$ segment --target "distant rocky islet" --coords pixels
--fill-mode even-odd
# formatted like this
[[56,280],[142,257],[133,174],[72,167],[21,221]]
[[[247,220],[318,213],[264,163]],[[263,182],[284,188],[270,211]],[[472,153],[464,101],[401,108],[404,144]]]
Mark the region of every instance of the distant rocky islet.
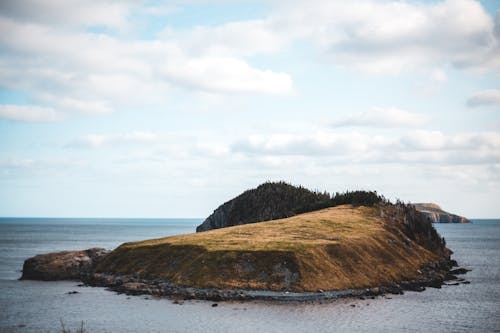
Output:
[[413,203],[412,205],[432,223],[469,223],[470,220],[462,216],[456,215],[445,211],[438,205],[434,203]]

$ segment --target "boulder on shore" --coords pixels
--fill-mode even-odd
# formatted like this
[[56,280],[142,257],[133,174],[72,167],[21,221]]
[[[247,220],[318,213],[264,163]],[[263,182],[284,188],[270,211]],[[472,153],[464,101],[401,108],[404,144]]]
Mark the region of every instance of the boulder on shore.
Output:
[[21,279],[26,280],[43,280],[47,281],[56,280],[79,280],[82,274],[89,273],[97,261],[110,252],[110,251],[103,248],[91,248],[91,249],[76,251],[66,251],[41,254],[25,260],[23,267],[23,273]]

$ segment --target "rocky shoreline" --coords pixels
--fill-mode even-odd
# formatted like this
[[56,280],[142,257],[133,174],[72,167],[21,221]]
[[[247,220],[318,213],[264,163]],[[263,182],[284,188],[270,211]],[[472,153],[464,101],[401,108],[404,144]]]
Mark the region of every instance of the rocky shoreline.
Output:
[[332,301],[345,298],[370,297],[380,296],[388,294],[402,294],[406,291],[414,291],[419,292],[424,291],[427,287],[440,288],[444,285],[468,284],[469,282],[457,276],[464,274],[469,270],[462,268],[457,268],[456,260],[442,260],[442,261],[422,267],[420,275],[414,280],[398,282],[388,286],[380,286],[362,289],[352,289],[333,291],[300,292],[280,291],[233,289],[201,289],[179,286],[163,280],[153,280],[143,279],[137,276],[123,275],[119,276],[101,273],[91,273],[80,277],[86,286],[105,287],[115,292],[130,295],[149,295],[177,299],[190,300],[194,299],[216,301],[266,301],[289,302],[313,302]]
[[388,294],[402,294],[406,291],[423,291],[428,287],[439,288],[443,285],[455,285],[469,282],[456,276],[464,274],[469,270],[462,268],[458,268],[455,260],[444,259],[435,263],[424,265],[419,271],[419,276],[414,280],[396,282],[390,285],[361,289],[353,289],[330,291],[318,290],[314,292],[271,291],[267,290],[223,289],[199,289],[190,287],[180,286],[164,280],[156,280],[144,279],[137,275],[116,275],[94,272],[93,268],[109,251],[103,249],[95,248],[81,251],[68,251],[38,255],[25,261],[21,279],[42,280],[81,280],[86,286],[104,287],[116,292],[131,295],[149,295],[187,300],[194,299],[216,301],[228,301],[232,300],[243,301],[257,300],[262,301],[295,302],[316,302],[331,301],[344,298],[367,297],[373,297]]

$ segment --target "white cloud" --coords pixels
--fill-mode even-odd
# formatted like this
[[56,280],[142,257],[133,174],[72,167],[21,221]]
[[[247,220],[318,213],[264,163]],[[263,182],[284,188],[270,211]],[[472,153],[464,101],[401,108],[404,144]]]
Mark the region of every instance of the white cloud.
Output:
[[225,143],[209,142],[211,143],[204,142],[200,142],[195,144],[195,150],[198,156],[206,156],[215,158],[219,158],[228,156],[230,153],[230,147]]
[[208,50],[201,52],[189,52],[189,47],[174,38],[163,40],[138,40],[103,34],[90,33],[69,29],[60,29],[56,26],[31,20],[26,22],[0,16],[0,31],[10,31],[0,35],[0,45],[2,49],[0,56],[0,84],[8,89],[26,91],[32,94],[34,99],[42,101],[55,108],[95,113],[104,113],[125,107],[160,105],[166,105],[174,87],[183,87],[196,92],[216,92],[221,94],[238,93],[261,94],[284,94],[292,92],[292,79],[288,74],[267,69],[262,69],[252,66],[244,59],[228,52],[215,53]]
[[[478,1],[468,0],[451,0],[427,4],[393,1],[355,0],[346,2],[313,0],[307,2],[295,1],[290,8],[290,1],[278,7],[275,21],[281,26],[281,30],[295,37],[313,41],[334,64],[374,73],[395,73],[438,65],[449,64],[459,68],[465,68],[498,70],[500,66],[499,36],[494,34],[495,26],[492,18],[487,14]],[[496,25],[500,22],[497,17]]]
[[167,77],[190,87],[208,91],[223,92],[238,92],[272,94],[285,94],[291,92],[292,86],[292,81],[289,75],[285,73],[278,73],[268,70],[260,70],[250,67],[246,62],[232,58],[199,58],[195,59],[183,59],[179,62],[169,62],[163,68],[162,73]]
[[[431,186],[439,187],[437,193],[445,188],[459,192],[469,186],[469,194],[484,188],[493,189],[498,188],[500,164],[500,134],[493,132],[474,132],[453,134],[436,131],[414,131],[399,136],[392,131],[379,136],[356,132],[338,133],[325,128],[311,131],[309,125],[300,130],[295,127],[289,132],[246,135],[241,133],[221,134],[214,130],[196,134],[187,132],[181,133],[137,131],[109,134],[96,134],[83,137],[71,144],[74,149],[77,141],[84,147],[105,150],[99,153],[93,150],[66,150],[66,160],[51,161],[43,156],[40,160],[0,159],[0,173],[9,179],[23,176],[22,172],[29,169],[45,179],[59,176],[61,172],[81,178],[76,184],[92,184],[91,189],[108,187],[114,193],[118,182],[127,186],[122,189],[133,196],[138,192],[164,198],[165,189],[181,191],[190,184],[206,184],[210,189],[202,188],[203,196],[213,197],[213,190],[222,186],[224,193],[219,196],[206,208],[208,212],[217,202],[238,192],[234,184],[244,187],[254,186],[266,180],[278,180],[283,179],[310,187],[336,191],[357,188],[369,188],[378,190],[385,194],[407,199],[417,195],[425,196]],[[82,161],[72,166],[69,162],[76,158]],[[186,197],[192,197],[192,192],[186,191]]]
[[197,26],[191,29],[177,31],[170,28],[164,30],[160,35],[165,40],[171,40],[182,46],[183,50],[191,55],[196,54],[203,54],[217,57],[224,56],[251,56],[256,54],[269,53],[275,53],[281,50],[290,42],[293,37],[285,33],[279,31],[272,18],[255,20],[239,21],[227,23],[219,26]]
[[232,147],[233,151],[258,155],[278,156],[283,155],[312,156],[318,155],[325,156],[329,155],[344,156],[360,153],[367,152],[376,147],[390,146],[396,142],[391,138],[380,136],[372,136],[356,132],[352,132],[347,134],[341,133],[335,133],[324,131],[318,131],[313,134],[287,134],[253,135],[243,140],[234,143]]
[[109,104],[109,103],[103,101],[79,99],[63,97],[58,97],[50,95],[44,96],[40,94],[39,99],[44,101],[45,104],[50,104],[56,106],[58,110],[71,111],[94,114],[104,114],[113,112],[113,110]]
[[490,89],[492,90],[487,90],[479,92],[478,92],[471,97],[467,100],[467,104],[469,107],[486,106],[500,106],[500,89]]
[[35,163],[35,161],[31,159],[15,159],[12,158],[8,159],[0,159],[0,168],[11,169],[23,169],[32,167]]
[[20,105],[4,104],[0,106],[0,118],[11,120],[19,121],[36,122],[47,122],[54,121],[60,119],[60,118],[54,109],[45,107],[34,106],[30,105]]
[[[294,91],[291,75],[266,66],[250,65],[250,57],[266,54],[276,54],[297,43],[313,44],[332,64],[377,73],[391,73],[423,68],[431,69],[431,79],[441,83],[447,80],[446,75],[440,68],[447,65],[463,68],[494,70],[500,69],[499,35],[500,17],[494,22],[477,1],[459,0],[425,4],[368,0],[338,1],[276,2],[266,18],[232,22],[216,26],[198,26],[182,29],[165,28],[156,39],[140,40],[133,34],[109,34],[108,28],[121,31],[132,29],[129,22],[144,23],[150,15],[168,15],[175,7],[142,6],[140,2],[122,2],[106,1],[89,3],[79,0],[53,0],[47,1],[29,0],[24,2],[4,1],[0,6],[0,31],[10,32],[0,35],[0,84],[8,89],[27,92],[36,100],[56,110],[104,113],[127,107],[167,105],[174,89],[180,86],[191,91],[224,94],[236,93],[282,95]],[[133,21],[129,16],[134,13],[138,14]],[[90,32],[96,26],[98,33]]]
[[413,132],[406,134],[401,140],[405,146],[413,151],[418,150],[443,150],[449,147],[449,142],[447,137],[443,133],[439,131],[418,130]]
[[431,72],[430,76],[431,80],[438,83],[446,83],[448,80],[448,78],[446,74],[443,70],[439,69],[435,69]]
[[[275,53],[298,41],[306,42],[317,47],[327,60],[335,65],[352,68],[371,73],[395,73],[440,67],[445,65],[476,70],[499,70],[500,63],[500,32],[500,15],[494,21],[477,0],[450,0],[427,4],[396,1],[363,0],[335,1],[312,0],[306,2],[300,1],[274,2],[274,7],[269,16],[264,19],[233,22],[213,27],[198,27],[180,32],[167,28],[162,35],[165,39],[177,41],[188,54],[198,54],[246,56],[265,53]],[[440,69],[433,69],[431,79],[441,83],[447,80],[446,74]]]
[[201,133],[195,134],[187,132],[176,132],[178,133],[166,132],[132,131],[131,132],[108,134],[90,134],[75,139],[66,145],[65,148],[84,149],[111,149],[115,151],[126,151],[126,155],[117,158],[113,157],[115,162],[121,164],[132,164],[147,160],[147,164],[156,163],[180,163],[180,161],[189,161],[190,164],[194,160],[208,161],[209,160],[218,161],[219,159],[229,157],[232,153],[229,144],[222,140],[215,139],[212,133]]
[[406,111],[395,108],[374,108],[371,110],[351,115],[342,119],[335,120],[332,124],[334,127],[351,126],[374,127],[418,127],[428,122],[429,117],[425,115]]
[[82,0],[28,0],[22,1],[6,0],[0,2],[0,11],[1,15],[15,18],[21,21],[70,26],[76,26],[91,27],[96,26],[122,29],[127,26],[126,17],[130,10],[131,2],[121,1],[94,1],[90,2]]
[[143,13],[147,15],[158,16],[166,16],[174,13],[178,11],[178,8],[172,5],[158,4],[154,4],[156,5],[151,5],[147,6],[142,9],[142,13]]
[[98,148],[108,146],[124,145],[137,144],[150,144],[157,141],[160,137],[158,133],[139,131],[132,131],[134,132],[119,134],[90,134],[76,140],[69,144],[70,147],[89,148]]
[[320,132],[305,134],[285,134],[253,135],[232,144],[232,152],[252,156],[261,156],[273,158],[283,156],[303,156],[313,158],[326,158],[333,159],[339,164],[365,163],[369,164],[380,163],[423,163],[458,164],[477,164],[500,163],[500,134],[493,132],[463,133],[451,135],[438,131],[416,130],[401,136],[387,135],[372,135],[356,132],[343,133],[325,132]]

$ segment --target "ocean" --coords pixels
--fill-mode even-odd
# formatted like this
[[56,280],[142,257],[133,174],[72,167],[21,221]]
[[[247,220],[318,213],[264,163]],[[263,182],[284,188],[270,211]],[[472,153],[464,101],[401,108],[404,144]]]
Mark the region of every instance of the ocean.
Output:
[[[79,287],[77,282],[66,281],[60,282],[19,281],[23,260],[40,253],[101,247],[112,249],[124,242],[193,232],[202,219],[64,219],[0,218],[0,332],[61,332],[61,320],[73,333],[83,321],[86,333],[111,332],[296,332],[500,332],[500,220],[475,220],[470,224],[435,224],[437,229],[454,253],[453,257],[461,266],[473,270],[464,276],[471,283],[437,289],[429,288],[423,292],[407,292],[403,295],[389,295],[372,299],[348,299],[322,304],[281,304],[258,302],[220,302],[216,308],[211,301],[187,301],[176,305],[172,300],[147,296],[132,296],[120,295],[102,288]],[[72,291],[79,291],[74,294],[67,294]]]

